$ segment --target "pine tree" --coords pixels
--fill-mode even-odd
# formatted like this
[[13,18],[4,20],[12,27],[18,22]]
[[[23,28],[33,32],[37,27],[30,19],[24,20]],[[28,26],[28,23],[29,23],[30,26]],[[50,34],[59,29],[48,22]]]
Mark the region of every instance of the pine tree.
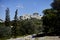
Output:
[[6,11],[5,23],[5,26],[10,26],[10,17],[9,12],[9,8],[7,8]]
[[17,19],[18,9],[16,9],[15,14],[14,20],[18,21],[17,20],[18,18]]
[[12,34],[15,38],[17,35],[17,16],[18,12],[17,14],[18,10],[16,10],[15,13],[13,25],[12,32]]

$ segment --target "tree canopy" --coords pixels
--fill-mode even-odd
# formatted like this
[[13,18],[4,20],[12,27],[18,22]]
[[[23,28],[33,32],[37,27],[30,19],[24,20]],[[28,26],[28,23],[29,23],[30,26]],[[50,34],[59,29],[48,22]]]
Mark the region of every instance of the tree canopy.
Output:
[[60,20],[59,22],[60,18],[60,0],[54,0],[52,4],[51,3],[52,7],[51,9],[46,9],[42,12],[44,13],[43,19],[43,22],[44,32],[49,33],[47,32],[51,32],[52,34],[52,32],[59,35],[60,31]]

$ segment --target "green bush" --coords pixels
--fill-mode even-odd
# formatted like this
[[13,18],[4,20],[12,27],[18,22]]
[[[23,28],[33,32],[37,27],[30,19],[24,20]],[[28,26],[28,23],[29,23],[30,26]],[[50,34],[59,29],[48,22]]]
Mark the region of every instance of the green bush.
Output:
[[1,27],[0,25],[0,38],[10,38],[11,36],[11,28],[9,27]]

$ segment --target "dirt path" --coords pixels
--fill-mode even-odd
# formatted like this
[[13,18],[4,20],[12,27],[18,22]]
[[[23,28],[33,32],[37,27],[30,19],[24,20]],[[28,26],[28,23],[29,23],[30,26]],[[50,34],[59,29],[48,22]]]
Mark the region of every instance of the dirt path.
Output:
[[6,39],[9,40],[60,40],[60,38],[57,36],[49,36],[41,37],[33,38],[31,37],[33,36],[29,35],[25,37],[16,38]]
[[57,36],[46,36],[44,37],[36,38],[36,40],[60,40],[60,38]]

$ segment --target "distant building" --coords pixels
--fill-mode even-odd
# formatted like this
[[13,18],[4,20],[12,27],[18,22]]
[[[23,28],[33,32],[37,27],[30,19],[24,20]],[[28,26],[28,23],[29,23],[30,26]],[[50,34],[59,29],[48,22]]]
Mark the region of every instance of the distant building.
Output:
[[24,19],[23,20],[27,19],[31,19],[30,15],[26,14],[22,16],[20,16],[20,19]]
[[31,18],[41,19],[42,16],[39,15],[39,13],[33,13],[33,15],[31,15]]
[[24,16],[20,16],[20,19],[24,18],[22,17]]
[[37,19],[41,19],[42,16],[38,14],[40,13],[33,13],[33,15],[30,15],[26,14],[22,16],[20,16],[20,19],[24,20],[27,19],[35,18]]
[[38,13],[33,13],[33,15],[37,15],[36,16],[40,14]]

